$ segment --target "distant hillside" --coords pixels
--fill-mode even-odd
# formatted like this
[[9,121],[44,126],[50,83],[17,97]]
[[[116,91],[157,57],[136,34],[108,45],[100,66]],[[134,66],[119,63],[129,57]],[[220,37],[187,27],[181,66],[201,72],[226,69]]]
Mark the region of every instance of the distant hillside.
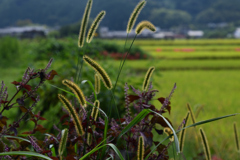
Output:
[[[186,0],[182,1],[178,0],[148,0],[146,6],[143,10],[138,20],[146,19],[152,21],[156,25],[162,28],[166,28],[180,26],[199,25],[206,24],[211,22],[215,23],[226,22],[236,23],[240,21],[240,0]],[[0,0],[0,27],[16,25],[21,20],[29,19],[34,23],[50,25],[50,26],[71,24],[77,22],[81,19],[87,0]],[[93,18],[102,10],[106,10],[107,12],[106,16],[100,25],[107,26],[111,29],[125,30],[129,16],[135,6],[140,0],[94,0],[91,16]]]

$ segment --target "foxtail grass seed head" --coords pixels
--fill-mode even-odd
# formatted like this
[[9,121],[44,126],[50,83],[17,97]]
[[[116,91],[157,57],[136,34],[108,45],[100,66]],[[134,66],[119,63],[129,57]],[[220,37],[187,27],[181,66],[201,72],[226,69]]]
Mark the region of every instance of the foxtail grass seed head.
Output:
[[[194,124],[196,123],[196,119],[191,107],[189,103],[187,103],[187,107],[189,111],[191,116],[192,122]],[[194,126],[194,127],[195,127],[196,126]]]
[[71,81],[66,79],[65,79],[61,82],[73,91],[73,92],[76,96],[80,104],[85,107],[87,106],[85,97],[82,91],[78,86],[78,85]]
[[144,29],[149,29],[150,31],[155,32],[156,30],[155,26],[150,22],[148,21],[141,21],[137,26],[135,30],[135,32],[138,36]]
[[127,28],[126,32],[127,30],[127,33],[130,33],[132,29],[133,28],[137,18],[139,14],[143,8],[145,6],[146,2],[145,0],[141,1],[140,1],[135,8],[132,13],[130,17],[128,23]]
[[69,114],[73,120],[75,128],[79,136],[84,135],[84,130],[83,130],[81,122],[77,114],[75,109],[72,105],[68,100],[67,98],[60,94],[58,94],[58,97],[62,103],[63,103],[67,110],[68,110]]
[[153,72],[155,69],[155,67],[150,67],[147,72],[145,76],[145,77],[142,88],[144,92],[145,91],[148,89],[149,82]]
[[90,67],[91,67],[96,71],[101,78],[103,82],[107,89],[110,89],[108,90],[112,89],[112,84],[111,80],[106,72],[99,64],[89,57],[85,55],[84,54],[83,59]]
[[61,140],[59,145],[58,152],[61,160],[62,158],[62,156],[64,151],[66,147],[68,135],[68,129],[67,128],[63,130],[62,129],[61,136]]
[[233,125],[234,128],[234,132],[236,145],[237,152],[240,152],[239,142],[237,128],[236,123],[235,121]]
[[100,78],[98,74],[95,74],[95,93],[98,94],[100,93],[101,83],[100,82]]
[[[180,152],[183,152],[185,137],[186,133],[186,129],[182,130],[180,132],[179,140]],[[185,123],[183,124],[183,128],[185,128],[187,124],[189,117],[190,112],[188,111],[186,116],[185,119]]]
[[78,44],[79,47],[83,47],[85,38],[86,30],[89,18],[89,17],[91,10],[92,4],[92,0],[88,0],[88,2],[85,8],[84,14],[81,22],[81,25],[79,33]]
[[201,127],[200,129],[200,134],[202,142],[205,155],[206,160],[211,160],[211,153],[209,147],[207,138],[205,134],[205,133]]
[[87,43],[90,43],[93,38],[97,28],[98,28],[99,25],[101,21],[104,17],[106,13],[105,11],[101,11],[97,16],[93,22],[90,29],[89,30],[87,36],[87,41],[86,39]]
[[98,109],[100,105],[99,99],[98,101],[97,99],[94,103],[95,108],[94,106],[92,109],[91,115],[94,120],[95,121],[96,121],[98,113]]
[[[167,133],[165,134],[169,136],[173,134],[173,132],[169,127],[165,127],[164,129],[164,133]],[[169,139],[172,143],[174,140],[174,136],[171,136]]]
[[[90,145],[92,144],[92,135],[93,134],[89,133],[87,135],[87,144]],[[88,128],[90,129],[92,127],[89,126]]]
[[144,146],[144,140],[143,136],[140,136],[138,142],[138,150],[137,154],[138,160],[144,160],[144,151],[145,153]]

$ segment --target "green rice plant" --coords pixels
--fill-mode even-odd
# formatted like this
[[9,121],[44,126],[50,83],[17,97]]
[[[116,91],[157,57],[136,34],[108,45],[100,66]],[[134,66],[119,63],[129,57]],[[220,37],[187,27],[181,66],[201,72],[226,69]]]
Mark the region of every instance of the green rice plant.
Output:
[[130,17],[128,23],[127,28],[126,32],[127,30],[127,33],[130,33],[132,29],[133,28],[137,18],[139,14],[143,8],[145,6],[146,2],[145,0],[141,1],[140,1],[135,8],[132,13]]
[[[180,151],[182,154],[183,151],[185,138],[186,132],[186,130],[182,130],[181,129],[179,139],[180,147]],[[185,119],[185,123],[183,124],[183,128],[185,128],[187,124],[190,112],[188,111],[186,116],[185,117],[184,121]]]
[[211,154],[208,142],[207,138],[205,134],[205,133],[201,127],[200,129],[200,134],[202,142],[205,155],[206,160],[211,160]]
[[64,105],[68,111],[73,120],[75,128],[79,136],[82,135],[84,135],[84,131],[82,127],[82,125],[77,113],[76,112],[75,108],[72,105],[68,100],[68,99],[63,96],[64,95],[58,94],[58,97],[60,100]]
[[90,43],[93,38],[96,31],[101,21],[104,17],[106,13],[105,11],[101,11],[94,20],[91,26],[91,27],[88,32],[87,37],[87,41],[86,39],[87,43]]
[[145,91],[148,89],[149,82],[153,72],[155,69],[155,67],[150,67],[147,72],[144,79],[143,83],[142,90]]
[[60,157],[60,160],[64,159],[63,158],[62,156],[64,151],[66,147],[68,135],[68,129],[64,129],[63,131],[62,129],[61,136],[61,140],[59,144],[58,152]]
[[85,38],[86,30],[90,14],[92,5],[92,0],[88,0],[88,2],[85,8],[84,14],[82,19],[81,26],[79,33],[78,44],[79,47],[83,47]]
[[95,74],[95,93],[97,94],[101,93],[100,92],[101,87],[100,78],[98,74]]
[[141,33],[144,29],[148,29],[153,32],[157,31],[156,30],[155,26],[150,22],[148,21],[141,21],[137,26],[135,30],[135,32],[137,35],[141,34]]
[[89,57],[85,55],[84,54],[83,59],[90,67],[91,67],[96,71],[101,78],[103,82],[104,83],[106,88],[110,90],[112,89],[112,84],[111,80],[106,72],[99,64]]
[[138,143],[138,153],[137,154],[138,160],[144,160],[145,149],[144,148],[144,140],[143,136],[139,136]]
[[76,95],[78,100],[81,105],[82,106],[86,107],[86,100],[84,95],[82,91],[78,86],[78,85],[73,82],[69,80],[66,79],[62,81],[62,83],[72,90],[75,95]]

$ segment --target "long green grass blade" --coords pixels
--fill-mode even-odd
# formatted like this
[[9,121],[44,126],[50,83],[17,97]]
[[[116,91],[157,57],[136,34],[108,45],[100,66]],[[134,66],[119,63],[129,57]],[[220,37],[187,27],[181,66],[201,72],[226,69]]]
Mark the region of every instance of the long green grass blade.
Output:
[[78,160],[84,160],[85,159],[92,154],[98,150],[106,146],[108,146],[112,147],[112,148],[121,160],[125,160],[124,159],[122,155],[118,149],[114,144],[108,143],[110,144],[105,144],[97,148],[96,147],[85,155]]
[[11,138],[22,140],[30,143],[31,142],[27,139],[20,137],[7,135],[2,135],[2,137]]
[[211,122],[222,119],[237,115],[240,113],[235,113],[237,114],[233,114],[219,117],[206,120],[197,122],[197,123],[190,125],[181,129],[175,132],[178,133],[182,130],[192,127],[200,125]]
[[121,132],[118,137],[119,140],[121,137],[122,136],[127,132],[135,125],[143,119],[146,115],[150,113],[151,112],[147,109],[142,110],[129,124],[121,131]]
[[95,100],[97,100],[97,96],[95,92],[95,89],[92,83],[90,83],[92,82],[88,80],[84,80],[80,83],[83,84],[87,82],[90,86],[94,94]]
[[32,156],[41,158],[49,160],[53,160],[52,159],[48,157],[41,154],[35,152],[23,151],[13,151],[9,152],[6,152],[0,153],[0,156],[9,155],[19,155],[28,156]]
[[167,124],[169,127],[173,132],[175,145],[177,153],[177,154],[180,153],[179,141],[175,131],[172,127],[170,123],[160,114],[154,111],[150,110],[152,112],[163,118],[163,119]]

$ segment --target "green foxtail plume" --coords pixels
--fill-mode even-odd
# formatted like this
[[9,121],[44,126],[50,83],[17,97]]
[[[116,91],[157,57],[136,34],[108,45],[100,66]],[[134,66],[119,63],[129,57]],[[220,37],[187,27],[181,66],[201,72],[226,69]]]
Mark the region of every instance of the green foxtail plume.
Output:
[[104,16],[105,16],[106,12],[105,11],[101,11],[97,16],[93,22],[90,29],[89,30],[87,36],[87,41],[86,39],[87,43],[90,43],[93,38],[97,28],[98,28],[99,25]]
[[95,121],[96,121],[98,113],[98,109],[100,105],[99,99],[98,101],[97,99],[94,103],[95,108],[94,106],[92,109],[91,115],[94,120]]
[[156,30],[155,26],[150,22],[148,21],[141,21],[137,26],[135,30],[135,32],[138,36],[144,29],[149,29],[150,31],[155,32]]
[[95,74],[95,93],[98,94],[100,93],[101,83],[100,82],[100,78],[98,74]]
[[196,123],[196,119],[191,107],[189,103],[187,103],[187,107],[189,111],[191,116],[192,122],[194,125]]
[[144,160],[144,153],[145,155],[144,151],[145,153],[144,148],[144,140],[143,136],[140,136],[138,142],[138,149],[137,156],[138,158],[136,159],[140,160]]
[[[93,134],[89,133],[87,135],[87,144],[90,145],[91,145],[92,141],[92,135]],[[90,125],[88,128],[90,129]]]
[[[181,130],[179,138],[180,150],[180,152],[183,152],[185,138],[186,130],[184,129],[185,130]],[[186,116],[185,119],[185,123],[184,123],[182,128],[186,127],[188,120],[190,112],[188,111]]]
[[83,47],[85,38],[86,30],[88,22],[89,17],[91,10],[92,4],[92,0],[88,0],[88,2],[85,8],[84,14],[81,22],[81,25],[79,33],[78,45],[79,47]]
[[62,156],[64,151],[66,147],[67,140],[68,136],[68,129],[67,128],[63,130],[62,129],[61,136],[61,140],[59,144],[58,152],[60,157],[60,160],[62,160]]
[[107,73],[106,72],[99,64],[89,57],[85,55],[84,54],[83,59],[84,61],[96,71],[101,78],[105,85],[107,89],[110,89],[108,90],[112,89],[112,83]]
[[205,133],[201,127],[200,129],[200,133],[201,137],[204,150],[206,160],[211,160],[211,153],[209,148],[208,141],[206,137]]
[[127,28],[126,32],[127,30],[127,33],[130,33],[133,27],[140,12],[143,8],[145,6],[146,2],[145,0],[141,1],[140,1],[135,8],[132,13],[130,17],[128,23]]
[[200,105],[197,109],[195,116],[197,118],[201,110],[203,109],[204,105]]
[[[164,130],[164,134],[165,132],[168,136],[173,135],[173,131],[168,127],[165,127]],[[172,142],[174,141],[174,136],[173,136],[168,139]]]
[[236,123],[235,121],[233,126],[234,128],[234,132],[236,145],[237,151],[240,152],[239,142],[237,128]]
[[75,109],[67,99],[67,97],[66,99],[63,95],[59,94],[58,93],[58,97],[60,100],[64,105],[68,111],[70,116],[72,117],[74,124],[76,130],[79,136],[83,135],[84,134],[84,130],[83,130],[81,122],[77,114]]
[[144,92],[145,91],[148,89],[149,82],[153,72],[155,69],[155,67],[150,67],[147,72],[145,76],[145,77],[142,88]]
[[84,95],[82,91],[78,86],[78,85],[71,81],[66,79],[65,79],[61,82],[73,91],[73,92],[76,96],[79,102],[82,106],[86,107],[87,103],[86,105],[86,100]]

